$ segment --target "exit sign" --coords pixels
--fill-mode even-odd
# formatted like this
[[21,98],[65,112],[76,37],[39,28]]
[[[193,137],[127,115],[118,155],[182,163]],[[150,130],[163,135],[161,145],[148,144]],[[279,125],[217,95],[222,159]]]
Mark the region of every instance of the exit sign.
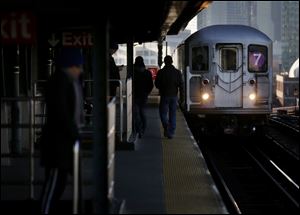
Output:
[[36,24],[35,17],[32,13],[24,11],[22,12],[17,11],[19,12],[1,12],[0,16],[1,18],[1,42],[4,44],[33,44],[36,38]]
[[68,47],[89,47],[93,46],[93,38],[90,32],[82,31],[74,31],[76,32],[68,31],[62,31],[64,32],[56,33],[52,33],[49,38],[48,40],[48,44],[53,47],[59,46]]

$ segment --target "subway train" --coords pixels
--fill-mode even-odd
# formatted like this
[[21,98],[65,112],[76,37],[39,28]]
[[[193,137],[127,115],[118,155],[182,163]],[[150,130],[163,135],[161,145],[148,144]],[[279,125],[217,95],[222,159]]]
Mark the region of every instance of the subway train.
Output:
[[185,94],[184,102],[181,106],[186,115],[196,117],[201,130],[205,133],[218,132],[222,132],[228,134],[246,134],[259,133],[263,130],[263,126],[266,122],[271,111],[272,95],[272,41],[266,34],[252,27],[240,25],[215,25],[201,29],[190,36],[178,46],[174,53],[174,64],[183,74]]

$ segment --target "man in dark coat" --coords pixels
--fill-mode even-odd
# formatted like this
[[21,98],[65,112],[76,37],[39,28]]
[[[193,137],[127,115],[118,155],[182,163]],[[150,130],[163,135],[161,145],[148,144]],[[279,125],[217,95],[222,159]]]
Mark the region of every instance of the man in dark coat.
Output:
[[176,125],[176,118],[177,100],[178,88],[180,93],[180,101],[183,101],[183,81],[182,77],[181,72],[172,65],[173,61],[171,56],[166,56],[164,59],[165,67],[158,71],[155,82],[155,86],[159,89],[160,97],[160,104],[159,109],[161,121],[164,129],[164,136],[172,139],[175,133]]
[[153,88],[153,86],[152,75],[150,71],[146,69],[143,59],[141,56],[137,56],[135,60],[134,68],[133,89],[133,93],[134,97],[133,101],[134,105],[134,130],[135,134],[138,134],[140,138],[142,137],[145,131],[147,125],[147,121],[145,113],[145,107],[147,102],[148,96],[151,92]]
[[67,182],[68,175],[72,173],[73,165],[73,147],[76,141],[80,139],[79,133],[80,127],[83,122],[83,105],[82,90],[79,79],[81,72],[81,66],[83,63],[83,59],[79,49],[68,48],[62,50],[57,63],[58,65],[58,69],[53,75],[47,83],[45,99],[46,99],[47,115],[47,120],[43,130],[41,141],[41,164],[46,168],[46,178],[42,194],[41,203],[41,212],[46,214],[53,211],[56,208],[57,204],[65,189]]

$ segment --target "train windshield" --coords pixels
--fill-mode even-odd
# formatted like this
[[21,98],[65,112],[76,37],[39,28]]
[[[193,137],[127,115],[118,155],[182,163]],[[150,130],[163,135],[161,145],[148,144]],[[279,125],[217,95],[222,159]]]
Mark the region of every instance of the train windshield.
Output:
[[238,52],[237,48],[231,48],[231,47],[225,48],[221,48],[221,66],[223,71],[228,71],[237,70],[237,58],[238,54],[236,53]]
[[198,46],[200,47],[196,47],[192,48],[192,71],[193,73],[204,72],[208,71],[208,46]]
[[267,72],[267,48],[266,46],[258,45],[249,45],[248,48],[248,68],[249,72]]

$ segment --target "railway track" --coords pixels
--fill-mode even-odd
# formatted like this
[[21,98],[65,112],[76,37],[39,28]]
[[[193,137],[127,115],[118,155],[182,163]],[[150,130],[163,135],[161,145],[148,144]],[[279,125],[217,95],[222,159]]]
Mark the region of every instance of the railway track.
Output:
[[190,124],[191,129],[205,157],[207,164],[228,208],[230,212],[235,214],[252,213],[299,213],[298,193],[299,189],[299,180],[297,172],[298,160],[291,156],[274,143],[273,140],[265,137],[240,137],[232,136],[212,137],[202,137],[198,135],[196,124]]
[[[208,142],[209,144],[198,142],[204,152],[206,159],[216,175],[218,181],[223,181],[222,186],[226,187],[227,192],[224,196],[232,196],[231,199],[232,205],[236,205],[237,210],[233,211],[235,212],[240,211],[240,213],[258,213],[281,212],[283,213],[287,211],[296,213],[299,209],[299,205],[297,201],[297,194],[300,186],[295,187],[296,182],[290,183],[290,177],[273,161],[264,153],[256,147],[250,146],[245,140],[232,138],[226,139],[222,138],[222,142],[217,140]],[[289,178],[287,178],[281,173],[283,172]]]
[[288,154],[298,160],[299,160],[299,145],[298,141],[299,135],[299,128],[298,119],[300,119],[296,116],[290,117],[292,116],[288,116],[282,115],[284,116],[275,116],[271,117],[269,121],[269,125],[266,130],[265,137],[270,140],[273,144],[280,148]]
[[289,134],[299,135],[299,118],[298,116],[282,115],[273,115],[275,116],[271,116],[269,120],[270,125],[274,126],[285,131],[289,132]]

